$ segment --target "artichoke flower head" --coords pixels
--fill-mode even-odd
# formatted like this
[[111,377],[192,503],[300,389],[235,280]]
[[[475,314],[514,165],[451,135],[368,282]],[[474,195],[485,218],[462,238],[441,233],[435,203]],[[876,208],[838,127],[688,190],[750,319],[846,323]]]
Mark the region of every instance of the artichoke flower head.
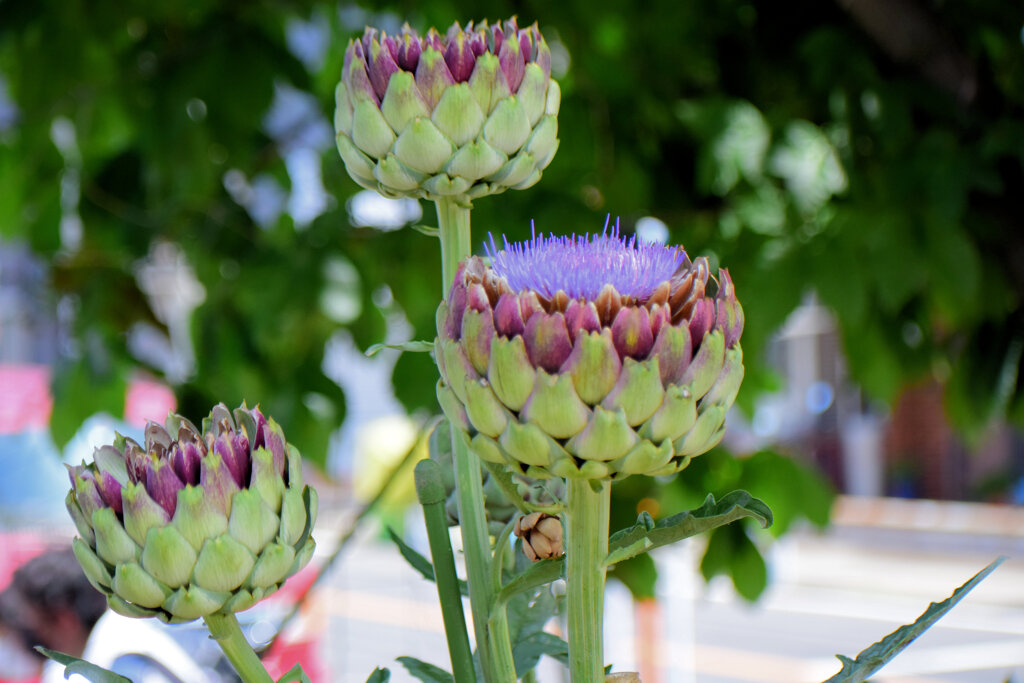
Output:
[[536,183],[557,150],[557,115],[561,98],[558,84],[550,78],[551,53],[536,24],[521,30],[514,19],[492,25],[469,23],[464,29],[456,22],[443,35],[432,28],[422,37],[406,25],[397,36],[367,28],[361,39],[351,40],[346,52],[341,82],[337,85],[335,123],[337,147],[349,173],[356,182],[387,197],[456,198],[465,201],[511,188],[523,189]]
[[639,242],[607,230],[601,235],[562,237],[535,236],[528,242],[496,248],[493,238],[487,248],[490,264],[472,256],[461,264],[447,300],[439,306],[437,352],[442,378],[438,385],[439,401],[455,428],[462,432],[480,458],[513,467],[529,476],[601,479],[637,474],[668,475],[687,467],[691,458],[716,446],[723,436],[725,415],[737,395],[743,374],[740,338],[744,317],[727,270],[712,278],[705,258],[690,260],[681,248]]
[[310,533],[317,513],[317,492],[303,483],[301,455],[287,443],[278,424],[244,405],[232,412],[222,404],[215,406],[200,430],[183,417],[171,413],[164,426],[150,422],[145,429],[143,446],[120,434],[113,444],[96,449],[93,462],[69,468],[72,488],[65,502],[81,536],[73,541],[74,552],[91,583],[106,596],[112,609],[129,617],[154,616],[165,622],[183,622],[220,612],[229,613],[244,610],[272,593],[311,559],[315,545]]

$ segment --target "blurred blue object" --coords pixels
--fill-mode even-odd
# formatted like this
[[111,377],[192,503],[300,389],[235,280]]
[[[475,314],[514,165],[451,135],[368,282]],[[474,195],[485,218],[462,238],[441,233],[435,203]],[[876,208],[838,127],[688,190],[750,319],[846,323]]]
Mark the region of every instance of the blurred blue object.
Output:
[[48,431],[37,429],[30,429],[15,433],[0,433],[0,472],[5,473],[0,479],[0,529],[36,525],[70,525],[64,501],[71,485],[63,463],[74,464],[91,460],[94,448],[112,442],[116,432],[141,441],[142,430],[104,414],[96,414],[85,420],[66,448],[64,456],[57,449]]
[[37,523],[65,523],[68,516],[63,502],[70,487],[67,473],[61,462],[61,456],[47,431],[33,430],[12,434],[0,434],[0,472],[5,473],[0,479],[0,529]]

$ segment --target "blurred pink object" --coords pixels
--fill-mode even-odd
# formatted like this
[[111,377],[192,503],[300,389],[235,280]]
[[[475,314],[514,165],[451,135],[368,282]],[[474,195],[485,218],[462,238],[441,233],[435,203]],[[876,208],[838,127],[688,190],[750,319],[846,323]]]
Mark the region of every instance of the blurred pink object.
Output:
[[49,387],[50,371],[49,366],[38,364],[2,364],[0,368],[0,434],[11,434],[33,429],[45,429],[48,425],[53,405]]
[[144,427],[149,419],[162,424],[168,413],[176,409],[176,397],[169,387],[154,381],[145,379],[133,379],[129,384],[126,395],[124,420],[133,426]]

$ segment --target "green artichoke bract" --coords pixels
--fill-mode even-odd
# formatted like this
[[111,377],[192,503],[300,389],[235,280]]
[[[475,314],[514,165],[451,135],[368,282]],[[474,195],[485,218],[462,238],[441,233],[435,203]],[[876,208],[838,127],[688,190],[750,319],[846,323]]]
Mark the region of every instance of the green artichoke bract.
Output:
[[72,542],[75,554],[92,584],[106,595],[112,610],[134,617],[154,616],[165,622],[183,622],[217,613],[241,612],[278,589],[286,579],[310,562],[315,546],[311,533],[317,510],[317,492],[303,483],[301,455],[287,443],[278,424],[244,405],[232,412],[222,404],[213,408],[201,431],[185,418],[171,413],[164,426],[151,422],[145,429],[144,447],[124,436],[94,451],[94,462],[69,468],[72,487],[65,502],[81,536]]
[[550,51],[536,25],[521,30],[514,19],[489,26],[486,21],[461,28],[457,22],[443,36],[432,28],[423,38],[406,25],[395,37],[368,27],[360,40],[352,40],[346,52],[341,83],[337,86],[335,122],[337,147],[350,175],[361,185],[389,197],[460,198],[468,200],[512,188],[523,189],[535,184],[557,151],[557,115],[560,103],[559,85],[550,78]]
[[665,475],[680,471],[697,455],[715,446],[723,437],[725,416],[738,391],[743,375],[741,336],[744,317],[727,270],[714,280],[703,257],[691,262],[682,249],[621,239],[616,228],[611,234],[572,238],[536,237],[523,244],[487,247],[492,264],[473,256],[461,265],[447,300],[439,307],[437,353],[442,379],[438,385],[439,400],[450,421],[470,439],[473,451],[484,460],[511,465],[530,476],[599,479],[635,474]]

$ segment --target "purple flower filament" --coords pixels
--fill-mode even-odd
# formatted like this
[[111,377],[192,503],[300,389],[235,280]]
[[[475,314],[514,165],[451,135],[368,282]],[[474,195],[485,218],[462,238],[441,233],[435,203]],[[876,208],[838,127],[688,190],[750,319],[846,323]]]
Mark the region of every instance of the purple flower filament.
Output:
[[611,284],[621,295],[643,300],[650,296],[661,283],[670,279],[687,257],[682,248],[638,241],[635,235],[628,238],[620,237],[618,221],[609,233],[607,221],[603,233],[570,236],[538,235],[533,231],[530,241],[512,244],[503,236],[504,248],[498,251],[492,234],[485,249],[495,273],[505,279],[514,291],[531,290],[550,300],[560,289],[573,299],[595,300],[605,284]]

